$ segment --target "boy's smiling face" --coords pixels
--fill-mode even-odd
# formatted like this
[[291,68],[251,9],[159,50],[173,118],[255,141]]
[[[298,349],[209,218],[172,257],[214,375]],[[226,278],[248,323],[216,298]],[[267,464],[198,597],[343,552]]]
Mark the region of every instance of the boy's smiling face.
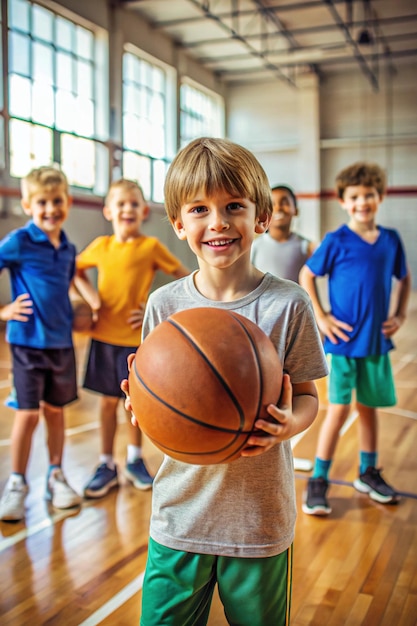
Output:
[[22,198],[22,206],[26,214],[31,216],[35,225],[39,228],[51,239],[58,238],[60,234],[63,224],[67,218],[72,199],[71,200],[64,185],[53,185],[55,186],[42,187],[40,186],[33,191],[28,199]]
[[212,267],[223,269],[230,267],[243,257],[250,258],[250,249],[255,233],[264,233],[270,221],[266,215],[256,216],[256,205],[247,198],[239,198],[222,189],[207,197],[204,191],[200,191],[195,198],[191,199],[182,206],[180,216],[173,221],[173,226],[179,238],[187,241],[191,249],[196,255],[200,261]]
[[347,211],[352,223],[359,225],[357,226],[367,227],[372,226],[375,222],[375,216],[383,197],[378,192],[376,188],[372,186],[358,185],[347,186],[344,192],[343,197],[340,201],[342,208]]
[[103,210],[103,214],[107,220],[112,222],[114,232],[117,238],[123,241],[137,237],[140,233],[141,226],[143,221],[148,215],[149,209],[139,189],[125,188],[121,186],[113,189]]
[[270,226],[269,228],[270,232],[275,228],[281,229],[290,226],[292,219],[296,216],[298,212],[290,193],[284,189],[272,189],[273,212]]

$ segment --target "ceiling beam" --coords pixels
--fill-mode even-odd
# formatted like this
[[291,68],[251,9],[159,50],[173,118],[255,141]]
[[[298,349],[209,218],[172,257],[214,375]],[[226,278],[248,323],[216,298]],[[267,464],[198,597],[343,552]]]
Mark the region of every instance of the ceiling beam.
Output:
[[[413,14],[390,18],[383,18],[376,20],[371,18],[368,22],[369,25],[375,28],[377,23],[380,27],[389,26],[396,24],[400,24],[404,22],[410,22],[417,21],[417,14]],[[309,27],[292,28],[292,32],[295,36],[316,33],[339,30],[337,23],[331,23],[326,25],[320,25]],[[197,47],[201,45],[210,45],[220,43],[224,43],[224,39],[220,38],[221,39],[212,39],[191,41],[182,43],[181,46],[185,48],[190,48]],[[251,35],[249,34],[244,37],[249,41],[254,40],[260,40],[266,35],[256,34]],[[349,25],[351,29],[363,26],[363,21],[356,21]],[[281,37],[281,33],[276,32],[274,33],[269,33],[266,36],[270,39],[276,37]],[[323,4],[323,0],[319,1]],[[156,26],[158,29],[158,22]]]
[[[323,0],[311,0],[285,5],[269,5],[262,8],[269,13],[279,13],[305,9],[322,8],[323,4]],[[191,24],[201,22],[205,20],[205,15],[191,17],[157,21],[155,26],[164,28]],[[228,11],[218,11],[217,16],[221,19],[229,19],[239,17],[249,17],[254,15],[258,12],[253,9],[235,9]],[[142,0],[119,0],[121,5],[126,5],[133,8],[140,5]],[[346,0],[333,0],[337,3],[345,4]]]
[[[215,22],[227,33],[230,40],[239,42],[250,52],[251,56],[259,59],[265,69],[271,72],[281,80],[293,87],[296,87],[296,83],[291,77],[286,75],[279,66],[268,60],[267,55],[253,47],[244,36],[240,34],[230,27],[216,14],[210,11],[209,4],[207,1],[200,2],[197,0],[187,0],[193,5],[199,9],[207,18],[212,20]],[[182,43],[179,47],[184,47]]]
[[353,39],[349,28],[338,12],[335,6],[335,0],[322,0],[328,7],[330,12],[335,22],[344,35],[346,42],[352,47],[353,53],[364,75],[369,79],[371,84],[375,91],[379,91],[379,85],[377,75],[371,68],[362,54],[356,41]]

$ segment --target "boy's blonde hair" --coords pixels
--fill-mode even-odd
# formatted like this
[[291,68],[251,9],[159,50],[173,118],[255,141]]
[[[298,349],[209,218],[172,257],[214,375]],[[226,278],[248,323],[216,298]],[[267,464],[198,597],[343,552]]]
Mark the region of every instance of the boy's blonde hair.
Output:
[[344,169],[336,176],[336,187],[338,198],[343,199],[344,193],[347,187],[361,185],[375,188],[380,196],[385,195],[387,183],[385,171],[380,166],[374,163],[358,162]]
[[60,170],[52,166],[41,166],[41,167],[33,169],[21,180],[21,191],[23,200],[29,202],[32,196],[40,190],[50,189],[55,187],[62,186],[67,196],[69,193],[69,187],[66,175]]
[[110,184],[107,194],[105,198],[105,203],[106,205],[109,201],[113,191],[119,188],[123,189],[127,191],[134,191],[139,192],[142,198],[143,202],[146,202],[143,191],[141,187],[137,182],[125,178],[121,178],[114,181]]
[[225,139],[202,137],[191,142],[176,155],[169,168],[165,182],[165,206],[167,214],[171,222],[178,218],[182,206],[196,197],[199,193],[204,192],[208,197],[222,188],[234,196],[250,199],[256,206],[256,216],[266,213],[269,217],[272,213],[272,199],[270,186],[266,174],[258,161],[250,151],[239,145]]

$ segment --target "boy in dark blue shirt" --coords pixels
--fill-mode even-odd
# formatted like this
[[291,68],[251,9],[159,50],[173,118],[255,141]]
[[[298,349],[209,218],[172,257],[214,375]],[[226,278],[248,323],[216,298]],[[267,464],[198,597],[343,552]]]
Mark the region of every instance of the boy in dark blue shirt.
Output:
[[[25,475],[30,454],[33,434],[38,423],[41,409],[48,429],[49,470],[47,480],[46,496],[56,508],[66,509],[80,504],[82,498],[68,485],[61,468],[64,440],[64,406],[77,398],[76,368],[72,336],[72,310],[68,294],[70,284],[74,276],[76,249],[68,240],[62,228],[71,204],[66,176],[52,167],[41,167],[30,172],[22,181],[22,205],[24,212],[32,218],[25,226],[10,233],[0,242],[0,269],[7,268],[10,273],[12,298],[18,308],[24,309],[23,320],[13,313],[13,307],[9,307],[10,316],[7,322],[6,338],[11,348],[13,376],[18,405],[11,437],[12,470],[0,502],[0,520],[15,521],[24,518],[24,503],[28,490]],[[3,313],[3,319],[7,318],[7,309]]]

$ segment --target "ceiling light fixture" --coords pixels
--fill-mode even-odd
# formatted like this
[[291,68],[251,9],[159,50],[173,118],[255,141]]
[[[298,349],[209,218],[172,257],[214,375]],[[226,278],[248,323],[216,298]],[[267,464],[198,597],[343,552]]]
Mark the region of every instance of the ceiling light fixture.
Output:
[[368,46],[374,44],[374,38],[369,26],[370,8],[369,0],[363,0],[363,9],[364,19],[363,28],[359,32],[357,37],[357,41],[358,45]]

